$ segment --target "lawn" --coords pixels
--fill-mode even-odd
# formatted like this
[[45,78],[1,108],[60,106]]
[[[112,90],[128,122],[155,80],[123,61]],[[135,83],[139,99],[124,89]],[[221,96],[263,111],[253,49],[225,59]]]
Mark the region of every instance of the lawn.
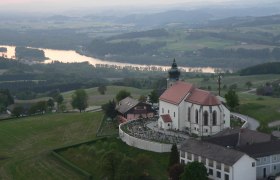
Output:
[[52,149],[94,139],[98,127],[103,116],[102,112],[97,112],[95,113],[53,114],[23,118],[12,120],[0,121],[0,179],[10,180],[11,179],[60,179],[82,179],[84,178],[77,174],[54,158],[50,153]]
[[168,163],[169,157],[169,153],[158,153],[146,151],[131,147],[127,145],[119,139],[115,138],[109,138],[111,139],[99,140],[98,142],[87,145],[82,145],[78,147],[73,147],[59,153],[64,157],[80,167],[93,175],[93,179],[101,179],[100,174],[101,157],[108,151],[113,149],[118,152],[119,152],[128,157],[133,158],[137,157],[138,155],[143,154],[147,156],[151,159],[151,167],[147,171],[153,178],[158,179],[168,179],[166,171]]
[[[118,86],[107,86],[107,90],[104,95],[102,95],[98,92],[97,87],[95,88],[86,89],[86,91],[89,97],[88,104],[89,102],[89,106],[98,106],[102,105],[106,103],[110,100],[114,99],[116,95],[119,91],[124,89],[125,90],[131,93],[132,97],[137,99],[138,98],[142,95],[148,95],[151,91],[152,90],[143,89],[139,89],[130,87]],[[71,101],[72,95],[74,92],[75,91],[68,91],[70,92],[63,93],[64,100],[66,103],[66,105],[67,109],[72,109],[71,105]]]
[[267,97],[254,95],[246,93],[239,93],[240,105],[239,109],[240,113],[248,115],[252,117],[253,117],[261,122],[265,122],[266,123],[277,120],[280,120],[280,99],[278,98]]
[[[222,88],[222,95],[226,93],[227,92],[229,87],[234,84],[237,84],[237,90],[240,91],[247,91],[248,89],[246,85],[246,82],[250,81],[252,83],[252,87],[250,88],[256,88],[259,86],[263,85],[267,82],[271,82],[280,79],[280,75],[253,75],[249,76],[229,75],[225,75],[227,76],[222,76],[221,83],[221,89],[225,84],[227,87],[227,89],[223,90]],[[205,80],[204,78],[188,78],[184,81],[189,82],[193,84],[197,87],[202,87],[206,88],[209,86],[211,87],[211,91],[217,93],[218,87],[217,79],[219,78],[215,74],[214,78],[209,76],[209,79]]]

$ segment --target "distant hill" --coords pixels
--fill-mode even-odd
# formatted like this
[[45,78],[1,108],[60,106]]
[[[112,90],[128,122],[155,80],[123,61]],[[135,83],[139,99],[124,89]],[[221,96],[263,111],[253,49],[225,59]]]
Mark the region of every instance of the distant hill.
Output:
[[173,11],[169,11],[151,14],[139,14],[129,15],[124,17],[117,20],[120,23],[131,23],[135,24],[139,26],[155,26],[166,25],[171,23],[192,24],[198,24],[206,22],[212,17],[212,15],[208,13],[206,13],[202,11],[191,11],[175,10],[171,10]]
[[276,24],[280,24],[280,14],[276,15],[267,16],[259,17],[248,16],[244,17],[232,17],[219,20],[211,21],[210,21],[208,25],[213,26],[232,27],[243,27],[258,26]]
[[249,75],[266,74],[280,74],[280,62],[272,62],[268,63],[261,64],[254,66],[250,67],[240,70],[240,75]]
[[108,38],[108,40],[119,39],[129,39],[138,38],[155,37],[165,37],[169,35],[168,31],[167,31],[164,29],[154,29],[152,30],[142,31],[126,33],[118,35]]

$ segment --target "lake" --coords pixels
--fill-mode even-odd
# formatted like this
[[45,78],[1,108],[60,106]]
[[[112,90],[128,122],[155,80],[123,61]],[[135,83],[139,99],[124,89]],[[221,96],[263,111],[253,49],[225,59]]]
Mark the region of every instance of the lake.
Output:
[[[133,64],[129,63],[124,63],[108,61],[95,58],[83,55],[80,54],[73,50],[59,50],[51,49],[37,48],[33,48],[35,49],[39,49],[44,51],[45,55],[48,59],[43,62],[46,63],[50,63],[53,61],[59,61],[65,63],[85,62],[89,62],[91,64],[95,66],[101,65],[116,66],[119,68],[129,67],[141,70],[160,70],[164,71],[168,70],[171,66],[150,65]],[[220,69],[209,67],[180,67],[180,69],[186,72],[194,72],[211,73],[215,73],[215,72]],[[4,56],[8,58],[15,59],[15,46],[12,46],[0,45],[0,47],[4,47],[7,48],[7,52],[1,53],[3,52],[0,52],[0,56]]]

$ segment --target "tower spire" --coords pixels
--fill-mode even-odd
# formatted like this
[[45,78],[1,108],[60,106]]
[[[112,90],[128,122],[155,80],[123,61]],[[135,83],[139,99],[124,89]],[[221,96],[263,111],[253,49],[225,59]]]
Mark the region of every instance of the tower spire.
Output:
[[173,62],[171,66],[171,69],[169,69],[168,74],[167,84],[167,88],[171,86],[176,82],[179,80],[180,74],[180,70],[179,70],[175,59],[174,57]]

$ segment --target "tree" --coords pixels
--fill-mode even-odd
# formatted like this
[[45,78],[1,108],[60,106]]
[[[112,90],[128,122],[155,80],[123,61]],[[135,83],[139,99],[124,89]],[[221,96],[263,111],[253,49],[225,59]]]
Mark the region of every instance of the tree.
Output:
[[64,100],[63,96],[59,93],[59,92],[55,94],[53,98],[54,98],[54,99],[57,103],[57,107],[58,105],[57,109],[60,110],[61,107],[60,106]]
[[180,176],[184,171],[184,165],[182,164],[174,164],[174,165],[170,167],[168,172],[169,174],[170,179],[173,180],[179,180]]
[[130,158],[124,157],[126,158],[123,158],[119,166],[117,173],[117,178],[115,179],[122,180],[131,180],[138,179],[140,175],[140,171],[139,173],[138,168],[136,161]]
[[4,89],[0,89],[0,112],[1,112],[5,111],[8,106],[14,103],[14,100],[12,96],[9,91],[10,90]]
[[54,106],[54,100],[53,99],[49,99],[47,102],[47,105],[50,110],[52,110]]
[[143,95],[141,95],[138,100],[141,102],[146,102],[146,97]]
[[154,163],[151,157],[148,156],[144,154],[139,154],[136,158],[136,162],[138,167],[137,168],[140,174],[140,178],[142,179],[149,177],[149,173],[148,170],[150,170]]
[[252,82],[250,81],[248,81],[244,84],[247,86],[248,90],[252,87]]
[[24,108],[21,106],[17,106],[13,108],[15,109],[12,110],[12,115],[16,117],[20,117],[24,112]]
[[122,90],[118,92],[116,96],[116,98],[117,102],[118,102],[127,97],[131,96],[130,92],[129,92],[125,90]]
[[239,100],[238,96],[234,90],[232,89],[230,89],[227,93],[226,95],[225,93],[225,98],[227,102],[227,105],[231,108],[229,109],[234,110],[239,104]]
[[71,103],[73,108],[75,108],[79,109],[80,113],[83,109],[84,111],[88,106],[88,96],[85,90],[83,89],[78,89],[80,90],[76,90],[72,96],[72,101]]
[[61,94],[57,94],[59,95],[55,96],[55,100],[58,104],[62,104],[62,103],[64,100],[63,96]]
[[185,166],[183,174],[181,176],[181,180],[208,180],[207,170],[205,166],[201,162],[193,161],[195,162],[190,162]]
[[101,158],[100,171],[103,177],[103,179],[113,180],[116,179],[117,171],[120,163],[122,159],[122,155],[119,153],[113,150],[110,151],[104,154]]
[[152,104],[157,103],[158,103],[159,97],[156,90],[155,89],[152,91],[151,92],[149,95],[149,99]]
[[29,116],[30,115],[38,113],[42,113],[42,114],[46,111],[47,107],[47,102],[45,101],[40,101],[32,105],[28,112]]
[[106,116],[107,116],[113,119],[114,118],[117,116],[116,105],[114,100],[111,101],[111,99],[109,102],[103,105],[102,106],[102,110],[105,112]]
[[169,158],[169,163],[168,168],[169,168],[175,164],[178,164],[179,162],[179,152],[177,148],[177,145],[175,144],[173,144],[171,150]]
[[98,87],[98,90],[100,94],[104,95],[107,89],[105,85],[102,85]]

